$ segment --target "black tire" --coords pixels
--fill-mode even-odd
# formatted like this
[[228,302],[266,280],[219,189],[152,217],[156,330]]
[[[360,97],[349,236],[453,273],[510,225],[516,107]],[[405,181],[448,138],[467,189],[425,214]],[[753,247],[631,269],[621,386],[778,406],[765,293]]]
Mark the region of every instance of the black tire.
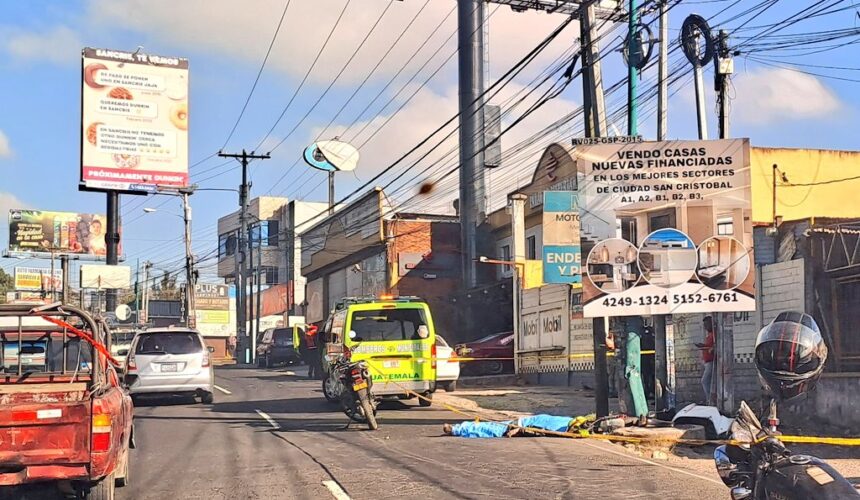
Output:
[[88,494],[84,497],[88,500],[115,500],[115,479],[114,474],[111,474],[103,479],[103,480],[90,486]]
[[127,450],[124,455],[122,465],[118,475],[115,476],[115,483],[116,487],[124,487],[130,485],[130,450]]
[[432,393],[424,393],[426,394],[422,394],[422,396],[419,400],[419,405],[422,407],[430,407],[432,404]]
[[213,404],[214,402],[214,393],[210,392],[203,392],[200,397],[201,403],[206,404]]
[[443,387],[446,392],[454,392],[456,389],[456,381],[449,381],[445,383]]
[[365,417],[367,423],[370,430],[378,430],[378,425],[372,403],[366,395],[360,396],[360,403],[362,411]]
[[504,364],[500,361],[489,361],[485,366],[483,372],[489,375],[497,375],[503,373],[504,369]]
[[326,400],[331,403],[336,403],[340,401],[340,395],[333,393],[334,389],[330,387],[330,377],[324,377],[322,381],[322,391]]

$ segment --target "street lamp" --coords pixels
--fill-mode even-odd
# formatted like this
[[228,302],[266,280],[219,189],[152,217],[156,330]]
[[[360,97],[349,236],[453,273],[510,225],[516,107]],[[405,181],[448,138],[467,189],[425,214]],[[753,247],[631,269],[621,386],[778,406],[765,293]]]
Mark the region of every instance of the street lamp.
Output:
[[[186,325],[190,328],[196,328],[196,316],[194,296],[195,289],[193,271],[194,261],[191,242],[191,224],[192,214],[189,202],[189,191],[180,191],[179,195],[181,196],[183,204],[183,215],[179,215],[171,212],[163,212],[183,219],[184,225],[185,262],[186,274],[186,283],[185,306]],[[158,209],[150,207],[143,207],[143,213],[150,214],[160,211]]]

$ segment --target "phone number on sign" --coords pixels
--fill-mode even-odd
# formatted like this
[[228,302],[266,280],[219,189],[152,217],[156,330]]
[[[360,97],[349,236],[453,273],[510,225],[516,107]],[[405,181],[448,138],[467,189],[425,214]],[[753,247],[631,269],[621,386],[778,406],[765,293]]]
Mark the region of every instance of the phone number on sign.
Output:
[[[692,304],[710,304],[740,302],[738,296],[735,292],[714,292],[710,293],[691,293],[671,295],[671,303],[675,305]],[[605,297],[601,304],[605,307],[624,307],[639,306],[668,305],[670,301],[669,295],[646,295],[638,297]]]

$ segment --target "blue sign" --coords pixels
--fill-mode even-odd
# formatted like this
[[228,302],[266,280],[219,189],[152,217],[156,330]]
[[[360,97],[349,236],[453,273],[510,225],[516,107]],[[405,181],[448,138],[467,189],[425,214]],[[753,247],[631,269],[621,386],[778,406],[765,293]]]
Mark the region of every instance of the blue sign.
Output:
[[578,284],[582,284],[581,271],[581,250],[579,245],[545,245],[543,248],[543,281],[546,283],[555,283]]

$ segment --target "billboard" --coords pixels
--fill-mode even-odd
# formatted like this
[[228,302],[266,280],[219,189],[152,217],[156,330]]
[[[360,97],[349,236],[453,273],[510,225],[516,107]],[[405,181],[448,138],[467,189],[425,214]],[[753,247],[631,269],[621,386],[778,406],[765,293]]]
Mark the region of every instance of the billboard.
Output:
[[235,300],[230,298],[230,287],[222,284],[207,284],[197,283],[195,287],[195,309],[196,327],[201,334],[208,336],[227,336],[235,334]]
[[81,185],[87,189],[154,192],[159,186],[186,186],[188,182],[188,59],[106,49],[84,48],[82,56],[82,90]]
[[14,289],[20,291],[48,291],[52,290],[61,291],[63,286],[62,273],[62,269],[55,269],[53,273],[53,282],[51,278],[51,270],[47,268],[16,267],[14,274]]
[[585,317],[687,313],[755,311],[755,273],[753,267],[752,211],[750,177],[750,150],[748,139],[705,141],[671,141],[579,146],[576,150],[582,237],[594,243],[586,259],[583,299]]
[[105,237],[107,226],[105,216],[96,214],[83,214],[71,212],[59,212],[11,209],[9,213],[9,253],[27,253],[40,254],[61,253],[96,256],[103,256],[107,253]]
[[543,202],[543,282],[548,283],[565,283],[581,287],[580,223],[577,193],[570,191],[545,191]]
[[80,287],[83,289],[131,289],[131,268],[128,266],[114,265],[80,265]]

